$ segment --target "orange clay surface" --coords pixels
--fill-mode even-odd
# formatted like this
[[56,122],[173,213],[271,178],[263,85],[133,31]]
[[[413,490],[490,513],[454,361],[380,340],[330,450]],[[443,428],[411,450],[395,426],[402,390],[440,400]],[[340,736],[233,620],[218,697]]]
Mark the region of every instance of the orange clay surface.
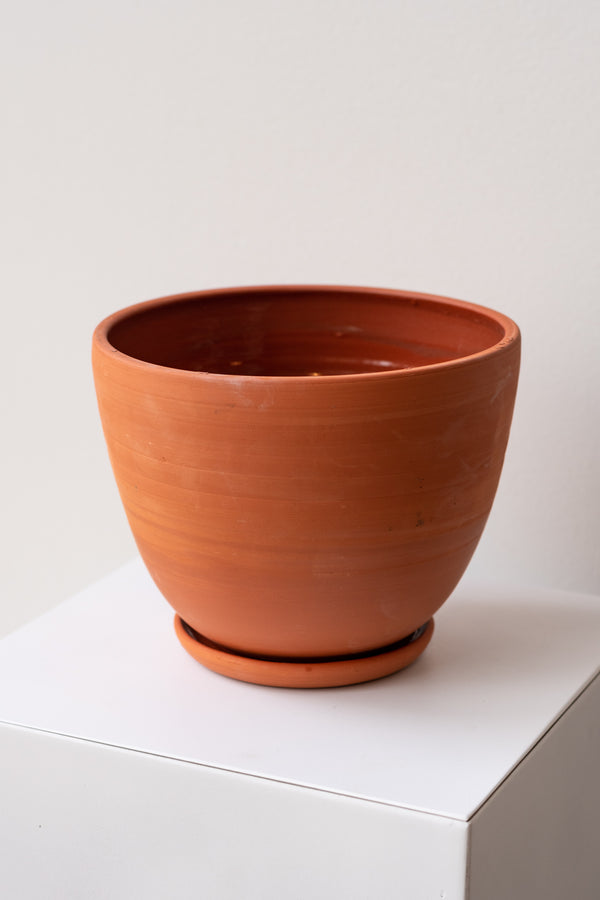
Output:
[[[99,407],[110,458],[128,520],[148,570],[169,603],[191,628],[226,650],[210,652],[178,634],[187,650],[207,665],[233,677],[265,683],[302,684],[302,677],[283,673],[287,660],[297,674],[313,656],[339,674],[312,678],[318,684],[355,682],[357,665],[322,662],[323,658],[365,654],[361,662],[366,681],[407,665],[427,644],[431,631],[387,661],[379,650],[406,637],[431,619],[459,581],[481,536],[498,484],[509,433],[519,371],[520,338],[517,326],[503,314],[459,301],[398,291],[361,288],[284,286],[210,291],[152,301],[118,312],[97,326],[93,341],[93,366]],[[245,656],[279,658],[262,666],[238,663]]]

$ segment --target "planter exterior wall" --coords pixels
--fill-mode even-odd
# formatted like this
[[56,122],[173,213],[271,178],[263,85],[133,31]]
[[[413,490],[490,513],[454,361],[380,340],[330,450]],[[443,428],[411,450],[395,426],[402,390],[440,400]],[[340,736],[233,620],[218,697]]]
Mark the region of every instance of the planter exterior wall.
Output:
[[[109,454],[126,513],[142,557],[157,585],[188,627],[181,639],[197,641],[236,664],[226,674],[278,684],[276,674],[251,678],[252,658],[305,672],[299,683],[319,683],[319,663],[363,655],[367,661],[426,625],[455,587],[476,548],[494,499],[507,444],[518,378],[520,342],[517,326],[501,314],[456,301],[400,292],[363,289],[274,287],[207,292],[137,305],[104,321],[94,335],[93,362],[98,401]],[[367,678],[386,673],[361,664]]]

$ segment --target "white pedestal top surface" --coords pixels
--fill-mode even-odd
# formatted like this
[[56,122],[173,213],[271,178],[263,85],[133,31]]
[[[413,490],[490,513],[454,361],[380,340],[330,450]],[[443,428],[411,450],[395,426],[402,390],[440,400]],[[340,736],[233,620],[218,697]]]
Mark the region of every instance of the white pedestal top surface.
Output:
[[600,598],[543,589],[495,586],[465,579],[436,617],[436,633],[422,658],[409,669],[378,681],[352,687],[312,690],[269,688],[233,681],[208,671],[186,654],[173,633],[173,612],[153,584],[140,561],[135,560],[0,642],[0,721],[227,770],[465,820],[474,813],[600,670]]

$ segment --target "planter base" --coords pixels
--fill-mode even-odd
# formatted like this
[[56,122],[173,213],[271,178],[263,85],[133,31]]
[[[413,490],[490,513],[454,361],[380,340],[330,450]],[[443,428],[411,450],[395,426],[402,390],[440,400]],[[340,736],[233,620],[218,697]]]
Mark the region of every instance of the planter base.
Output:
[[405,668],[417,659],[427,646],[433,633],[434,623],[430,620],[406,638],[379,650],[340,657],[318,657],[298,660],[274,657],[258,657],[232,652],[203,637],[176,615],[175,620],[175,630],[178,638],[185,650],[199,662],[214,672],[242,681],[270,686],[297,688],[334,687],[371,681],[391,674]]

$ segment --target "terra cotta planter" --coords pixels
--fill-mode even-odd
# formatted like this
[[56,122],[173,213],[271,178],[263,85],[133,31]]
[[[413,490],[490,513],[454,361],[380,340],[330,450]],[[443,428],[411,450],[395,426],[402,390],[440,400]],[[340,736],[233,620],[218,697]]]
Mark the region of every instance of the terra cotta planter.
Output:
[[155,583],[176,611],[176,632],[185,649],[210,669],[235,678],[264,684],[301,687],[341,685],[370,680],[401,669],[417,658],[432,637],[433,616],[458,583],[481,536],[497,487],[507,443],[518,378],[520,338],[517,326],[503,314],[457,300],[398,291],[347,287],[285,286],[206,291],[142,303],[111,315],[96,328],[93,341],[93,366],[101,419],[116,480],[137,546]]

